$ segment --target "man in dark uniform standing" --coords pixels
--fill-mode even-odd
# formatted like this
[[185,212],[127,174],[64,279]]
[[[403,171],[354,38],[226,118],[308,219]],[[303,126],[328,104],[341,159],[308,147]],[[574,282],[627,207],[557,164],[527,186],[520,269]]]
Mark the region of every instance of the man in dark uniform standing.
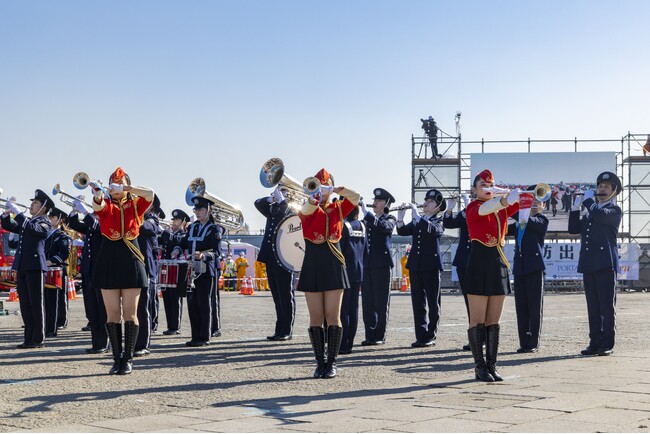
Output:
[[220,289],[218,283],[220,277],[222,273],[221,261],[223,256],[221,244],[221,240],[227,232],[225,228],[217,223],[215,223],[217,227],[218,246],[216,254],[215,265],[215,283],[214,290],[211,294],[211,313],[212,317],[211,322],[211,337],[220,337],[222,333],[221,331],[220,308]]
[[426,191],[422,217],[418,212],[416,204],[411,204],[412,218],[411,223],[405,224],[404,219],[407,205],[398,211],[397,228],[397,234],[405,236],[411,235],[413,239],[406,266],[409,271],[411,286],[411,297],[414,319],[416,341],[412,343],[412,347],[428,347],[435,344],[440,316],[441,301],[440,282],[440,273],[443,269],[440,250],[440,238],[444,231],[441,218],[437,216],[438,212],[446,210],[446,205],[442,193],[435,189]]
[[270,196],[256,200],[254,204],[258,211],[267,219],[262,243],[257,260],[266,264],[267,276],[269,285],[275,306],[276,316],[275,329],[273,335],[267,336],[268,341],[285,341],[291,339],[295,316],[295,295],[292,272],[285,269],[275,254],[275,232],[278,226],[286,216],[293,213],[279,185]]
[[[592,189],[585,192],[583,202],[578,195],[574,207],[569,216],[569,234],[581,234],[581,248],[577,272],[583,273],[583,278],[589,318],[589,345],[581,351],[581,355],[594,355],[607,356],[611,354],[615,345],[616,319],[616,297],[615,286],[618,269],[618,254],[617,237],[622,215],[621,208],[615,204],[615,198],[622,190],[620,179],[613,172],[602,172],[597,179],[597,195]],[[581,218],[579,206],[584,206],[585,213]]]
[[[465,209],[453,215],[453,211],[456,206],[456,199],[447,200],[447,208],[443,217],[443,226],[447,229],[459,229],[458,246],[454,258],[452,262],[452,266],[456,267],[456,271],[461,292],[463,296],[466,309],[469,322],[469,304],[467,296],[466,280],[466,276],[467,265],[471,248],[471,243],[469,238],[469,234],[467,226]],[[466,208],[469,202],[469,198],[463,194],[462,198],[464,206]],[[463,345],[463,350],[467,351],[471,350],[469,344]]]
[[91,284],[95,264],[102,242],[102,238],[97,217],[80,200],[76,200],[73,205],[73,211],[69,215],[68,223],[71,229],[84,235],[84,243],[82,248],[81,265],[80,270],[82,278],[83,297],[84,305],[89,323],[91,334],[91,347],[84,350],[89,354],[100,354],[108,351],[108,337],[106,327],[107,317],[106,310],[100,288],[94,288]]
[[67,262],[70,254],[71,238],[64,232],[60,228],[65,216],[64,212],[58,208],[54,207],[49,211],[48,217],[50,220],[52,228],[45,242],[45,247],[46,265],[49,267],[61,267],[63,280],[61,287],[52,288],[47,286],[44,290],[46,333],[46,337],[52,337],[57,336],[57,330],[67,326],[67,313],[68,309],[67,300]]
[[[6,211],[2,214],[1,223],[3,229],[20,235],[17,249],[12,267],[17,273],[17,290],[19,298],[21,314],[24,322],[24,342],[17,347],[21,349],[42,348],[44,339],[44,315],[43,296],[44,274],[47,270],[46,261],[44,251],[45,240],[51,228],[51,224],[46,215],[49,209],[53,208],[53,201],[43,191],[39,189],[32,200],[29,210],[33,218],[26,218],[16,205],[11,202],[6,203]],[[11,218],[11,213],[15,214],[15,218]]]
[[380,345],[385,342],[387,325],[389,317],[390,295],[390,285],[391,269],[394,265],[390,249],[392,234],[396,224],[396,218],[388,214],[390,204],[395,202],[394,198],[387,190],[377,187],[374,191],[373,209],[374,215],[367,209],[363,200],[360,204],[367,230],[367,252],[364,262],[364,278],[362,286],[362,302],[365,331],[365,339],[361,345]]
[[364,223],[358,219],[360,207],[356,206],[345,219],[340,242],[341,249],[346,261],[346,270],[350,284],[350,288],[344,288],[343,300],[341,308],[342,338],[339,354],[351,354],[358,325],[359,294],[363,278],[364,271],[363,264],[367,248],[366,229]]
[[[543,249],[549,222],[547,217],[543,213],[544,203],[534,198],[529,217],[520,240],[519,233],[520,228],[519,213],[512,216],[515,221],[508,226],[508,235],[515,236],[515,252],[513,266],[515,301],[520,347],[516,352],[521,353],[533,353],[538,351],[543,318],[544,274],[545,266],[543,258]],[[535,190],[536,186],[531,186],[528,190]]]
[[[171,254],[175,247],[180,245],[181,241],[186,233],[185,225],[190,221],[189,215],[180,209],[174,209],[171,214],[172,218],[172,223],[170,228],[165,230],[161,235],[162,259],[171,259]],[[167,330],[162,333],[165,335],[173,335],[180,334],[181,329],[183,302],[183,297],[177,292],[177,288],[167,287],[162,290],[167,326]],[[184,277],[179,271],[179,285]]]
[[153,321],[155,310],[155,300],[157,296],[156,280],[157,276],[157,259],[158,237],[162,232],[159,223],[160,201],[156,194],[150,209],[145,213],[138,237],[138,244],[145,259],[145,266],[149,279],[149,286],[146,288],[142,288],[137,310],[138,320],[140,325],[134,353],[135,357],[145,356],[150,354],[150,350],[151,336],[153,328]]

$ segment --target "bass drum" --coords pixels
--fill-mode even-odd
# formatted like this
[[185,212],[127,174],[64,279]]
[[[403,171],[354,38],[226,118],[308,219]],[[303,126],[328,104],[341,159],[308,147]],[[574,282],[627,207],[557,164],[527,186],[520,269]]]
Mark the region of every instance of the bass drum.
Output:
[[282,267],[291,272],[300,272],[305,252],[305,242],[302,230],[302,223],[297,215],[293,214],[285,217],[277,227],[274,235],[275,241],[275,248],[274,252]]

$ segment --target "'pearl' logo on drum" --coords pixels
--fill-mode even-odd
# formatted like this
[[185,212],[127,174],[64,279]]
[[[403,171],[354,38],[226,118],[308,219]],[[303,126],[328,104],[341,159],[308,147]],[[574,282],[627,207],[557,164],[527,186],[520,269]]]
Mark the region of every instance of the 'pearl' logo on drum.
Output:
[[291,233],[297,232],[302,230],[302,222],[297,226],[292,225],[294,224],[290,224],[288,228],[288,232]]

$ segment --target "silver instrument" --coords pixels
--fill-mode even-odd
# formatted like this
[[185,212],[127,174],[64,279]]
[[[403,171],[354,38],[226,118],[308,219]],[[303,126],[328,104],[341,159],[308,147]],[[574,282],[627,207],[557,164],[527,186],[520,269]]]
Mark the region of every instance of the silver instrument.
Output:
[[260,181],[263,186],[267,188],[274,188],[279,185],[285,190],[284,194],[290,205],[294,208],[298,208],[308,199],[308,195],[304,193],[303,186],[299,182],[289,175],[285,173],[285,166],[280,158],[271,158],[264,163],[260,172]]
[[12,198],[8,199],[4,199],[0,198],[0,203],[2,207],[6,210],[7,209],[7,205],[10,201],[11,202],[16,206],[23,212],[27,212],[29,210],[29,206],[24,205],[16,202],[16,199],[12,197]]
[[75,197],[65,192],[60,188],[60,184],[57,183],[54,187],[52,191],[53,196],[60,195],[60,200],[64,203],[73,208],[75,200],[81,201],[86,207],[91,208],[91,205],[86,202],[84,196],[82,195]]
[[238,208],[206,190],[205,182],[203,178],[197,177],[188,186],[185,197],[186,203],[190,206],[194,206],[192,199],[194,196],[202,197],[212,202],[212,214],[215,219],[216,223],[230,230],[238,230],[243,226],[244,222],[243,214]]
[[[523,190],[522,192],[532,193],[538,201],[543,202],[547,201],[551,196],[551,189],[549,185],[545,183],[538,183],[533,190]],[[495,195],[500,196],[498,195],[504,196],[509,194],[513,190],[496,187],[483,188],[484,191],[492,192]]]

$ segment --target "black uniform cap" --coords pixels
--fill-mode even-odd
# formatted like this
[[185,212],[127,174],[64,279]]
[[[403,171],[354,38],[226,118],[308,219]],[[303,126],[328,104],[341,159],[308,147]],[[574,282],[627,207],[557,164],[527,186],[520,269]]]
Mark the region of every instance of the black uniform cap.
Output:
[[54,217],[63,218],[67,215],[64,211],[56,207],[54,207],[50,209],[48,216]]
[[597,180],[597,184],[600,184],[602,182],[608,182],[612,184],[616,190],[616,196],[622,192],[622,185],[620,180],[617,175],[611,172],[603,172],[598,176]]
[[151,210],[158,215],[161,219],[165,219],[166,215],[160,206],[160,200],[156,193],[155,195],[154,193],[154,199],[151,206]]
[[382,188],[375,188],[373,192],[374,198],[375,199],[385,200],[387,201],[387,205],[395,202],[395,198],[386,190]]
[[39,189],[38,188],[35,192],[34,198],[31,199],[31,201],[37,200],[47,208],[48,210],[53,208],[54,207],[54,203],[52,199],[43,191]]
[[196,196],[192,198],[192,202],[196,208],[209,208],[209,207],[212,203],[212,202],[205,198],[200,196]]
[[189,215],[182,210],[178,209],[174,209],[171,214],[173,220],[174,219],[180,219],[184,222],[190,221],[190,219]]
[[441,192],[435,189],[431,189],[426,192],[424,200],[431,199],[432,199],[436,201],[436,202],[439,206],[438,211],[442,212],[446,210],[447,206],[446,201],[443,196]]

